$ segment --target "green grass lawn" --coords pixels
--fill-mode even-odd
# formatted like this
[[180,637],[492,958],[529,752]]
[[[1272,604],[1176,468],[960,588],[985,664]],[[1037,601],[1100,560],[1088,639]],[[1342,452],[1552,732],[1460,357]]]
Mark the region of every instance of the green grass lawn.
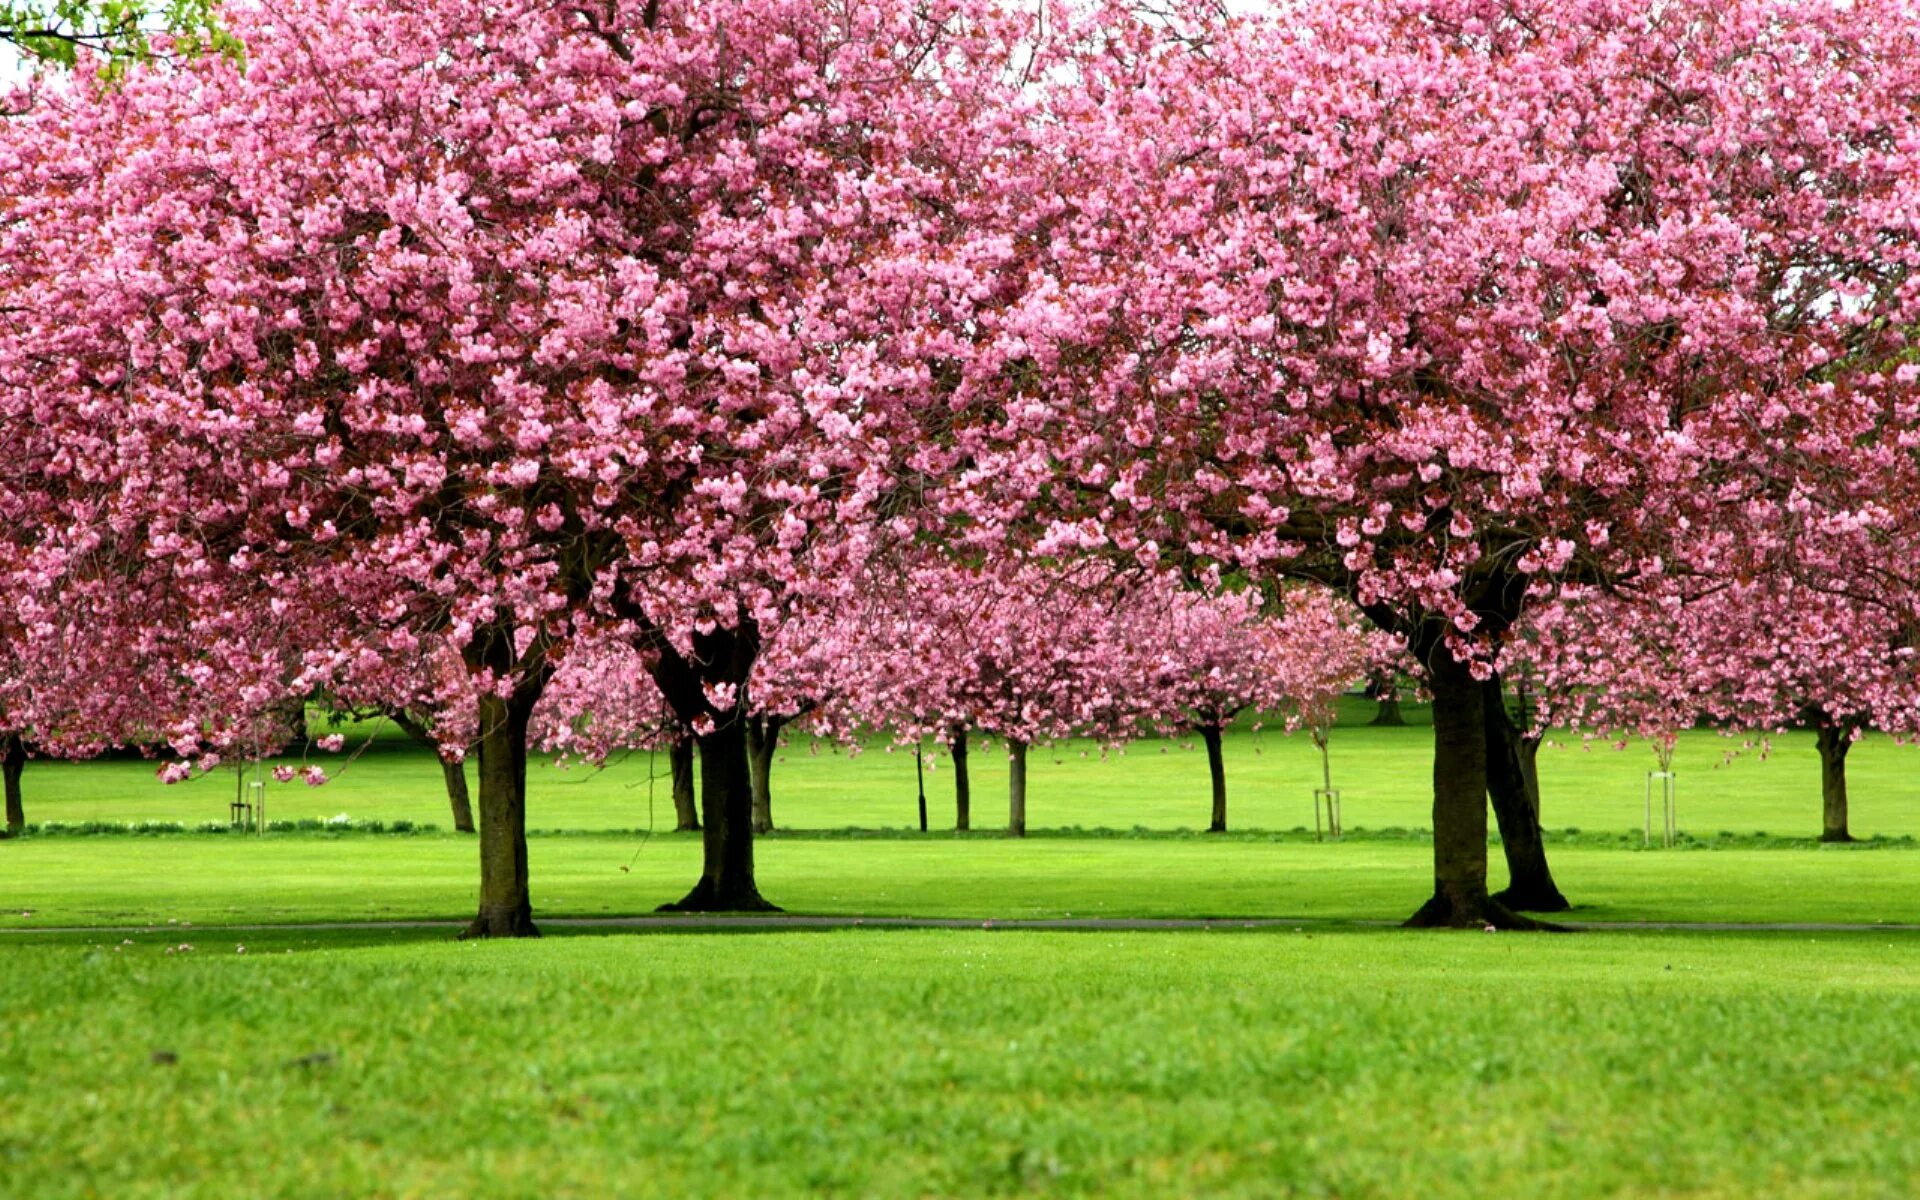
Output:
[[[1073,741],[1030,756],[1030,826],[1129,829],[1205,828],[1209,799],[1205,754],[1197,745],[1153,739],[1104,756],[1098,747]],[[1820,825],[1819,765],[1809,733],[1776,738],[1771,756],[1707,730],[1684,735],[1677,754],[1680,824],[1690,830],[1816,834]],[[859,756],[797,736],[775,768],[776,821],[797,828],[906,827],[916,820],[913,756],[878,744]],[[225,819],[234,777],[225,771],[184,785],[160,786],[148,761],[113,760],[85,765],[35,761],[26,775],[28,817],[33,821],[175,821],[190,824]],[[1349,700],[1332,741],[1333,770],[1349,826],[1425,828],[1430,822],[1430,734],[1424,709],[1408,705],[1409,728],[1379,729],[1365,725],[1373,705]],[[337,777],[323,788],[269,784],[270,816],[291,819],[334,816],[450,824],[434,757],[398,738],[383,736],[354,743],[358,755],[316,755]],[[599,829],[673,826],[664,757],[638,752],[600,769],[535,760],[530,777],[530,824],[542,828]],[[1550,827],[1637,830],[1643,823],[1645,776],[1655,763],[1644,743],[1618,751],[1572,737],[1541,751],[1544,820]],[[1239,828],[1286,829],[1313,825],[1311,794],[1321,775],[1318,755],[1306,737],[1239,729],[1226,746],[1231,823]],[[1849,761],[1855,833],[1920,836],[1920,750],[1874,735],[1855,748]],[[972,755],[976,827],[1005,823],[1005,759],[984,749]],[[944,759],[929,758],[928,793],[936,826],[952,824],[951,776]]]
[[[777,837],[760,840],[756,850],[762,891],[789,911],[820,914],[979,917],[1256,916],[1388,921],[1407,917],[1431,891],[1431,847],[1423,840],[1354,839],[1338,844],[1245,837],[969,837],[894,838]],[[476,905],[477,855],[474,839],[448,836],[289,835],[257,839],[224,835],[29,838],[0,847],[0,929],[92,924],[236,924],[339,920],[452,919],[470,917]],[[1550,859],[1579,920],[1920,923],[1920,849],[1820,848],[1645,851],[1558,843]],[[530,839],[535,916],[639,915],[683,894],[699,874],[700,846],[695,835],[636,836],[579,835]],[[1505,874],[1495,847],[1493,874],[1497,886]]]
[[[474,910],[478,852],[471,836],[318,833],[38,836],[0,843],[0,1197],[116,1196],[1099,1195],[1905,1197],[1920,1191],[1920,933],[1592,932],[1569,936],[1412,933],[1340,923],[1401,920],[1430,892],[1431,847],[1423,834],[1376,832],[1322,845],[1301,834],[1067,833],[1045,836],[782,833],[757,844],[762,891],[795,913],[973,917],[1295,917],[1299,925],[1235,932],[793,931],[746,933],[549,928],[541,942],[459,944],[441,930],[230,928],[242,924],[464,919]],[[1920,922],[1920,845],[1818,847],[1714,836],[1714,848],[1638,850],[1640,781],[1651,756],[1574,747],[1547,752],[1548,825],[1590,831],[1551,839],[1550,857],[1580,921]],[[529,845],[537,919],[639,914],[683,893],[699,872],[698,836],[611,831],[672,824],[663,784],[650,822],[644,756],[606,770],[537,768],[531,823],[590,832],[536,835]],[[1148,743],[1122,758],[1034,757],[1035,824],[1178,830],[1205,815],[1204,757]],[[1817,825],[1817,769],[1803,738],[1716,768],[1725,741],[1696,733],[1681,746],[1683,829],[1810,834]],[[139,761],[32,768],[28,810],[34,820],[199,821],[222,816],[232,777],[165,790]],[[801,744],[778,770],[780,821],[812,828],[904,826],[912,811],[910,755],[811,756]],[[438,769],[427,755],[381,739],[325,789],[276,788],[273,816],[439,821]],[[1424,826],[1428,731],[1350,727],[1334,739],[1350,827]],[[1230,744],[1237,823],[1285,830],[1310,823],[1311,749],[1304,740],[1240,731]],[[1920,833],[1902,802],[1913,752],[1876,739],[1854,751],[1858,833]],[[980,825],[1001,814],[997,755],[979,754]],[[948,813],[945,772],[931,776],[939,813]]]
[[247,935],[179,934],[9,941],[0,988],[0,1187],[9,1196],[669,1196],[1079,1194],[1103,1195],[1905,1197],[1920,1189],[1919,959],[1910,935],[1416,934],[1311,930],[1250,933],[881,932],[569,936],[516,944],[459,944],[415,933]]

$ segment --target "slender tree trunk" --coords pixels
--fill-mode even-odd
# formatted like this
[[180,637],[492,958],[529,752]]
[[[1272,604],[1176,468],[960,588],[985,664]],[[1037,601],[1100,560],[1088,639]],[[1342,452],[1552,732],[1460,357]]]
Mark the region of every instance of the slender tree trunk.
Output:
[[1850,842],[1854,840],[1848,829],[1848,800],[1845,762],[1852,745],[1853,727],[1846,723],[1834,723],[1823,720],[1817,730],[1817,747],[1822,766],[1823,821],[1820,838],[1822,842]]
[[744,717],[737,715],[696,740],[700,755],[703,816],[703,874],[693,890],[676,903],[662,906],[662,911],[704,912],[779,911],[759,894],[755,880],[752,829],[753,790]]
[[752,804],[752,829],[755,834],[771,833],[774,828],[771,812],[770,774],[781,724],[777,719],[765,717],[747,718],[746,737]]
[[1504,685],[1496,674],[1482,684],[1487,766],[1488,793],[1499,827],[1510,880],[1508,887],[1493,897],[1514,911],[1559,912],[1571,907],[1554,882],[1546,856],[1540,823],[1535,756],[1538,742],[1523,747],[1524,737],[1506,709]]
[[958,729],[952,736],[950,749],[955,777],[956,830],[964,832],[970,830],[970,779],[968,769],[968,754],[967,733],[965,729]]
[[1406,724],[1401,708],[1401,702],[1397,691],[1386,691],[1377,698],[1378,707],[1375,715],[1369,724],[1373,726],[1402,727]]
[[924,781],[924,759],[922,746],[916,741],[915,757],[918,818],[918,827],[921,832],[927,832],[929,824],[927,802]]
[[1523,731],[1519,740],[1519,752],[1521,768],[1525,789],[1537,818],[1540,808],[1540,794],[1538,770],[1538,756],[1542,737]]
[[1026,833],[1027,743],[1009,738],[1010,766],[1009,797],[1010,801],[1009,836],[1024,837]]
[[25,740],[16,733],[0,738],[0,774],[4,779],[5,836],[18,837],[24,833],[25,822],[21,781],[27,759]]
[[672,796],[676,814],[676,832],[698,832],[701,828],[695,794],[694,771],[695,743],[691,733],[678,736],[670,746],[669,757]]
[[531,916],[525,810],[527,730],[535,696],[518,693],[511,699],[485,693],[479,703],[479,783],[481,886],[479,912],[463,937],[476,938],[539,936]]
[[455,831],[462,833],[475,833],[475,827],[464,761],[457,761],[440,755],[441,764]]
[[1476,928],[1487,925],[1503,928],[1539,928],[1539,924],[1508,909],[1487,894],[1488,796],[1487,745],[1483,688],[1465,665],[1455,661],[1445,644],[1437,641],[1423,648],[1433,702],[1435,749],[1433,775],[1434,896],[1405,923],[1410,927]]
[[1224,832],[1227,828],[1227,797],[1222,744],[1222,729],[1217,723],[1198,727],[1207,751],[1212,787],[1212,808],[1209,832]]
[[386,710],[388,717],[413,740],[433,751],[440,760],[453,821],[456,832],[473,833],[475,829],[464,761],[453,761],[444,756],[438,743],[433,737],[427,723],[403,708],[390,708]]

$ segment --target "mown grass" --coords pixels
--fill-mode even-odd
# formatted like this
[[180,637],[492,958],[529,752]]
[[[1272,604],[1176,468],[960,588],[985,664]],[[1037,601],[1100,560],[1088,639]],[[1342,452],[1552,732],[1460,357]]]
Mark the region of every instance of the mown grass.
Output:
[[[459,944],[441,929],[235,930],[235,924],[464,919],[475,907],[476,841],[445,832],[32,836],[0,849],[0,1196],[1102,1195],[1904,1197],[1920,1189],[1920,1069],[1906,1051],[1920,1034],[1920,934],[1415,934],[1326,923],[1402,919],[1430,891],[1431,851],[1424,825],[1425,730],[1343,730],[1349,822],[1375,832],[1321,845],[1300,834],[1178,835],[1202,815],[1205,760],[1179,752],[1036,764],[1034,807],[1063,825],[1148,826],[1141,834],[909,835],[911,758],[788,755],[779,800],[783,822],[866,829],[775,835],[757,843],[762,890],[795,913],[960,917],[1296,917],[1300,925],[1239,932],[786,931],[754,934],[564,928],[535,943]],[[1553,864],[1580,921],[1920,922],[1920,847],[1907,840],[1819,849],[1750,832],[1811,832],[1818,797],[1785,751],[1700,777],[1745,782],[1710,801],[1683,790],[1682,823],[1708,842],[1676,851],[1637,849],[1639,755],[1563,750],[1548,765],[1581,799],[1548,786],[1549,824],[1587,827],[1552,839]],[[533,825],[588,829],[530,841],[536,917],[638,915],[684,892],[700,869],[697,836],[641,833],[631,762],[604,773],[536,773]],[[33,768],[29,811],[37,820],[199,820],[227,794],[209,783],[162,790],[139,762]],[[381,741],[327,789],[278,789],[273,816],[441,823],[438,770],[426,755]],[[1237,820],[1287,830],[1309,822],[1302,762],[1298,802],[1263,804],[1242,760],[1305,743],[1243,732],[1234,740]],[[1909,752],[1879,741],[1854,752],[1863,812],[1895,814]],[[1908,815],[1858,819],[1858,830],[1905,835]],[[982,825],[997,811],[994,771],[979,772]],[[1682,755],[1719,748],[1696,735]]]
[[[1030,825],[1037,827],[1204,829],[1210,803],[1204,752],[1183,741],[1149,739],[1116,753],[1073,741],[1030,756]],[[1683,735],[1676,758],[1681,825],[1697,830],[1813,834],[1819,830],[1819,768],[1810,733],[1776,738],[1771,755],[1708,730]],[[777,823],[800,828],[905,827],[917,821],[913,755],[878,744],[859,756],[797,736],[783,752],[775,774]],[[374,727],[360,727],[348,755],[315,755],[336,777],[325,787],[269,784],[269,816],[289,820],[349,815],[359,819],[450,825],[434,756]],[[235,779],[225,771],[186,785],[158,785],[150,762],[122,759],[83,764],[35,761],[26,775],[31,821],[176,821],[191,825],[225,818]],[[1369,728],[1372,704],[1350,699],[1332,741],[1333,772],[1349,825],[1426,827],[1430,810],[1430,733],[1424,708],[1409,705],[1407,729]],[[530,822],[548,828],[672,827],[664,757],[637,752],[601,769],[535,759],[530,778]],[[1542,751],[1543,808],[1548,825],[1615,830],[1639,829],[1643,823],[1645,774],[1655,764],[1644,744],[1617,751],[1570,736]],[[1307,738],[1241,728],[1228,735],[1230,822],[1238,828],[1288,829],[1313,823],[1311,795],[1320,778],[1319,757]],[[1855,748],[1849,760],[1855,831],[1862,835],[1920,835],[1920,751],[1874,735]],[[972,756],[976,827],[1005,824],[1005,770],[1003,755],[984,748]],[[943,759],[929,755],[928,791],[934,827],[952,823],[951,775]]]
[[[1408,915],[1431,892],[1431,847],[1422,839],[1358,839],[1337,844],[1241,837],[956,838],[938,835],[876,839],[783,835],[759,841],[757,855],[762,892],[789,911],[820,914],[977,917],[1273,916],[1392,922]],[[153,837],[31,838],[0,846],[0,929],[71,925],[236,924],[358,920],[453,920],[473,915],[478,877],[475,841],[450,835],[271,835],[266,837],[173,835]],[[1553,866],[1579,920],[1920,923],[1920,849],[1851,847],[1650,851],[1559,843],[1551,848]],[[530,856],[536,917],[639,915],[682,895],[699,874],[700,846],[695,835],[630,836],[580,835],[531,839]],[[1491,851],[1495,886],[1505,877],[1497,847]]]
[[1313,930],[1252,933],[878,932],[565,936],[530,944],[457,944],[415,933],[246,935],[185,934],[9,940],[0,991],[0,1178],[15,1196],[676,1196],[1053,1194],[1311,1196],[1909,1196],[1920,1186],[1920,1068],[1908,1051],[1920,1033],[1920,960],[1910,935],[1419,935]]

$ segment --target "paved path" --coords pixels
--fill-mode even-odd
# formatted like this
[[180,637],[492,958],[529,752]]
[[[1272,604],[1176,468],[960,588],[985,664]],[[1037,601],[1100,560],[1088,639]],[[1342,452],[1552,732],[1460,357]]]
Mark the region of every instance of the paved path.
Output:
[[[1227,918],[1043,918],[1023,919],[761,914],[749,915],[654,914],[641,916],[536,918],[536,924],[555,929],[610,929],[653,932],[740,930],[942,929],[1074,931],[1177,931],[1393,928],[1396,921],[1269,917]],[[394,920],[386,921],[255,924],[162,924],[34,927],[26,925],[0,929],[0,934],[160,933],[191,929],[201,933],[337,932],[363,930],[460,930],[465,921]],[[1572,931],[1649,931],[1820,933],[1863,932],[1920,933],[1920,923],[1880,924],[1823,922],[1709,922],[1649,921],[1589,922],[1562,920],[1557,923]]]

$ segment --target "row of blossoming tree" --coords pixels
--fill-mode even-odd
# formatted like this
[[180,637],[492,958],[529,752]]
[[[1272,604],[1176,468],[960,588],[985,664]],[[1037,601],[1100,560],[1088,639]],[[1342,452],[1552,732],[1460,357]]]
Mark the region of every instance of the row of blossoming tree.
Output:
[[[1523,895],[1488,895],[1488,812],[1531,820],[1500,676],[1527,657],[1567,696],[1607,692],[1679,607],[1721,604],[1728,616],[1682,620],[1652,702],[1720,712],[1708,628],[1797,618],[1806,596],[1896,657],[1859,698],[1747,661],[1727,694],[1794,694],[1840,727],[1906,719],[1918,422],[1909,331],[1920,321],[1920,32],[1897,0],[1358,0],[1234,18],[1212,3],[970,0],[609,0],[582,5],[297,0],[221,10],[237,51],[38,79],[8,97],[0,139],[0,510],[9,728],[51,745],[159,736],[188,756],[238,748],[256,714],[310,693],[427,716],[477,749],[481,886],[474,935],[531,934],[524,771],[537,708],[591,654],[643,669],[702,755],[703,872],[684,908],[753,908],[754,749],[816,697],[750,685],[758,661],[820,649],[782,630],[855,612],[905,660],[957,647],[942,606],[1020,604],[928,695],[899,671],[887,723],[955,741],[959,716],[1011,747],[1121,718],[1130,701],[1086,668],[1103,581],[1235,574],[1270,598],[1307,583],[1339,596],[1404,645],[1434,703],[1434,891],[1413,924],[1522,926],[1557,898],[1535,837]],[[1186,712],[1205,731],[1233,704],[1193,678]],[[1598,630],[1568,657],[1525,630],[1575,631]],[[1204,624],[1171,593],[1166,621]]]

